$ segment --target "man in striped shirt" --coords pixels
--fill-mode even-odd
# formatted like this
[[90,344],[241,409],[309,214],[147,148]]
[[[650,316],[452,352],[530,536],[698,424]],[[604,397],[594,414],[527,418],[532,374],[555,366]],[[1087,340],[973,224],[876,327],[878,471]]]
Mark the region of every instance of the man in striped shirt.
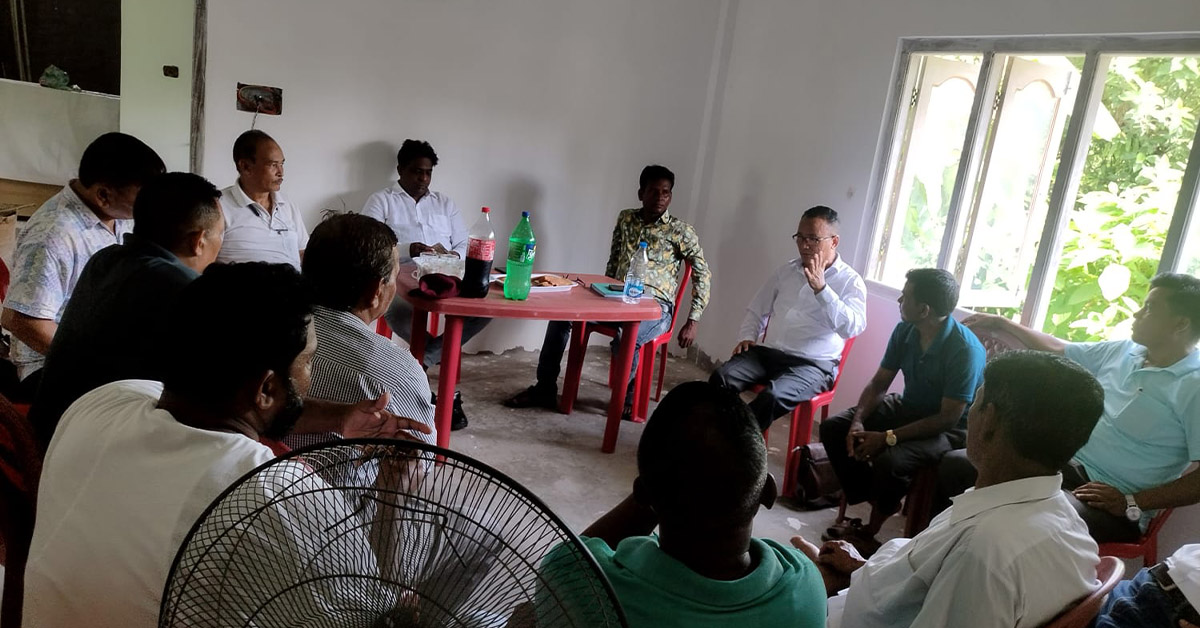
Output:
[[[430,434],[411,433],[423,442],[436,443],[430,387],[426,374],[410,353],[374,332],[369,324],[386,311],[395,296],[398,264],[397,239],[390,228],[374,218],[355,214],[338,214],[318,225],[311,235],[302,264],[302,273],[312,290],[315,302],[314,325],[318,343],[312,362],[310,397],[339,402],[388,396],[387,411],[429,425]],[[341,436],[328,433],[291,436],[285,443],[295,448]]]

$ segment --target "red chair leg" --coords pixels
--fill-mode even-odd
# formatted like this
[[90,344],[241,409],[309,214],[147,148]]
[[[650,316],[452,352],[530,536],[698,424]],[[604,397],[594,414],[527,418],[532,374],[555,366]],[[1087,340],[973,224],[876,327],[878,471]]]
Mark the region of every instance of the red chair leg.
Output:
[[636,376],[638,380],[637,384],[633,418],[635,422],[644,422],[648,417],[648,407],[651,387],[653,382],[653,366],[654,356],[656,352],[654,346],[647,344],[642,349],[642,354],[640,358]]
[[437,337],[439,333],[439,329],[440,315],[434,315],[430,317],[429,326],[429,332],[432,337]]
[[664,382],[668,355],[669,343],[663,343],[661,350],[659,369],[655,399],[656,402],[661,400],[662,393]]
[[795,407],[792,413],[787,447],[785,457],[785,464],[783,490],[785,495],[793,495],[795,491],[795,484],[798,479],[794,477],[793,468],[793,452],[796,447],[806,445],[810,442],[813,422],[814,409],[810,402],[803,402]]

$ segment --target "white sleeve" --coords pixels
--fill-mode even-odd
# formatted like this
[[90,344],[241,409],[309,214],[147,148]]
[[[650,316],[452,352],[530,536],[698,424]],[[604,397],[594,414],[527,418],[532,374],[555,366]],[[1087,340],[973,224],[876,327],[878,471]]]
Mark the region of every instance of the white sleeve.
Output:
[[461,211],[451,199],[447,198],[446,205],[446,209],[451,229],[450,250],[459,253],[460,257],[465,259],[468,248],[468,232]]
[[739,332],[738,340],[758,342],[764,332],[768,318],[771,314],[778,290],[778,280],[779,274],[778,270],[771,274],[748,305]]
[[866,327],[866,293],[865,284],[859,276],[844,288],[845,294],[839,294],[829,285],[815,295],[817,302],[822,305],[819,316],[843,338],[848,339],[862,333]]

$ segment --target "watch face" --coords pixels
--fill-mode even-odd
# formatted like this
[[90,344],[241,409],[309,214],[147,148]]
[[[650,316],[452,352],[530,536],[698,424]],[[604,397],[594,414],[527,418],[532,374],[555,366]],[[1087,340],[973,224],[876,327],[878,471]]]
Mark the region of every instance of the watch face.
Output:
[[1142,515],[1140,508],[1136,506],[1131,506],[1126,509],[1125,515],[1127,519],[1131,521],[1135,522],[1140,520]]

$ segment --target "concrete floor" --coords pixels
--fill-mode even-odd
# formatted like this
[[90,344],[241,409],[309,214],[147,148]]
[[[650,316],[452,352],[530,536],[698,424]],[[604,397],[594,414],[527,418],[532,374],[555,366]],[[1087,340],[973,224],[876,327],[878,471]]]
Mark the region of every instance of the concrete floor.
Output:
[[[533,383],[538,352],[515,350],[500,354],[467,355],[463,357],[460,387],[470,426],[452,434],[450,447],[485,462],[506,473],[538,495],[577,533],[629,494],[636,474],[635,455],[643,424],[623,422],[615,454],[602,454],[600,450],[609,391],[606,385],[609,353],[606,346],[591,346],[588,352],[578,399],[572,416],[542,409],[516,410],[502,406],[502,400]],[[836,517],[836,509],[813,511],[794,510],[779,502],[772,510],[761,509],[755,521],[755,535],[785,542],[795,533],[815,542]],[[784,452],[790,419],[784,418],[773,424],[769,441],[769,464],[774,477],[782,484]],[[706,379],[708,374],[694,364],[673,357],[669,360],[664,391],[683,381]],[[893,516],[880,535],[880,541],[900,535],[903,520]],[[863,505],[850,508],[851,516],[866,518],[869,510]],[[436,369],[430,369],[431,377],[436,381]]]

